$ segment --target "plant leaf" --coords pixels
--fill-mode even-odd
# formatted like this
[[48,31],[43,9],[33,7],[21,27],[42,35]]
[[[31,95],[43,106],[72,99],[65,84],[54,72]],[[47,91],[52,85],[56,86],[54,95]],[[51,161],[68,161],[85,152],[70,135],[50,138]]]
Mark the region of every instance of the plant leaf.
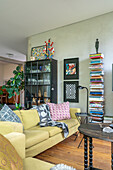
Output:
[[16,69],[18,71],[20,71],[20,66],[17,66]]

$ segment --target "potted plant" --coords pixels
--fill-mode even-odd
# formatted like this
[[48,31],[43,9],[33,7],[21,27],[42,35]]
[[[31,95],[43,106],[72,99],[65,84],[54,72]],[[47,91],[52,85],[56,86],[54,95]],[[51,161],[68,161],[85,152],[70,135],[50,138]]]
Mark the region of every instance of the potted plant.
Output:
[[[13,71],[14,77],[10,78],[6,84],[7,85],[3,85],[2,88],[2,89],[6,89],[6,90],[8,93],[8,97],[9,99],[13,97],[14,99],[16,109],[20,109],[21,108],[21,104],[16,102],[16,96],[18,97],[20,95],[20,91],[24,89],[24,75],[23,70],[22,72],[20,66],[18,66],[17,65],[16,70]],[[1,94],[4,92],[1,90],[0,93]]]

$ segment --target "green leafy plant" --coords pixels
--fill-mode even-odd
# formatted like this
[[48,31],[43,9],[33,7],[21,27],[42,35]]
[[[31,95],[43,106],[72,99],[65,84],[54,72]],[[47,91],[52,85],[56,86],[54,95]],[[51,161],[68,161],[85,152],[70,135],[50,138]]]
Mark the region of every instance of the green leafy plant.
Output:
[[[20,66],[18,66],[17,65],[16,70],[13,71],[14,77],[10,78],[6,84],[7,85],[3,85],[2,88],[2,89],[6,89],[6,91],[7,91],[9,95],[8,96],[9,99],[13,97],[15,102],[15,106],[18,110],[19,109],[21,108],[21,104],[19,103],[18,105],[16,102],[16,96],[20,95],[20,91],[24,89],[24,75],[23,70],[22,72]],[[2,92],[4,91],[0,90],[0,95],[4,93]]]

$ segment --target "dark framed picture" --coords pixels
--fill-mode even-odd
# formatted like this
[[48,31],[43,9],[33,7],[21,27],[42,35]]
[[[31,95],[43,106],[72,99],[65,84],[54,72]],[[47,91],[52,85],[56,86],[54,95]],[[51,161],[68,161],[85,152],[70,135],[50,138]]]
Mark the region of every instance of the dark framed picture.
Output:
[[64,102],[68,101],[71,102],[78,103],[79,101],[79,93],[78,88],[79,82],[77,81],[64,81]]
[[45,55],[46,45],[41,45],[43,46],[39,46],[31,48],[31,60],[36,60],[45,59]]
[[68,59],[64,59],[64,80],[69,79],[79,79],[79,58],[72,58]]

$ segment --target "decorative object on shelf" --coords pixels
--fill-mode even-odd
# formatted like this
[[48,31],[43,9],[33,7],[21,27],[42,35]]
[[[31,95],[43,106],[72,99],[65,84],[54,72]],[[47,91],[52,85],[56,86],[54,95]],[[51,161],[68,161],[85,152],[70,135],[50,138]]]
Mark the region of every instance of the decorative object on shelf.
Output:
[[46,47],[44,51],[45,57],[45,59],[52,59],[54,55],[55,50],[54,52],[53,42],[51,43],[49,38],[47,43],[45,40]]
[[79,79],[79,58],[70,58],[68,59],[64,59],[64,79]]
[[64,81],[64,102],[66,102],[66,101],[78,103],[79,102],[79,98],[78,87],[77,89],[78,85],[78,81]]
[[92,122],[94,123],[98,123],[103,122],[104,114],[104,78],[103,61],[104,55],[101,53],[97,53],[99,54],[91,54],[89,55],[90,61],[90,90],[89,103],[90,101],[89,107],[89,111],[91,115],[92,113]]
[[95,44],[96,52],[98,55],[99,43],[98,39],[97,38]]
[[42,45],[42,46],[33,47],[31,50],[31,60],[38,60],[45,59],[45,55],[46,45]]

